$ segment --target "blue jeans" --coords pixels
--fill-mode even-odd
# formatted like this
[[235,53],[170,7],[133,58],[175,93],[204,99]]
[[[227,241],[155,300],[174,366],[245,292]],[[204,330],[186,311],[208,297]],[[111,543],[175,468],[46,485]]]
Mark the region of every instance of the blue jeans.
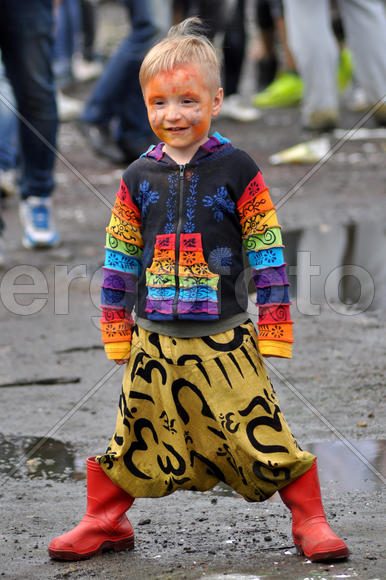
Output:
[[54,70],[57,77],[66,77],[71,78],[72,72],[72,59],[73,55],[80,47],[81,21],[80,0],[62,0],[58,9],[56,33],[55,46],[55,55]]
[[156,40],[157,30],[152,19],[149,0],[123,0],[128,10],[132,26],[132,32],[121,44],[106,66],[103,73],[97,82],[90,97],[85,106],[82,118],[85,122],[100,124],[108,124],[116,118],[115,139],[122,144],[132,145],[133,149],[140,148],[145,141],[150,138],[151,132],[138,78],[141,63],[147,51]]
[[29,196],[39,196],[46,197],[51,194],[54,186],[53,170],[54,166],[57,126],[57,112],[52,68],[54,39],[53,0],[0,0],[0,48],[5,69],[13,90],[20,116],[19,127],[21,172],[21,195],[24,200]]
[[18,145],[18,124],[17,117],[7,103],[16,108],[16,104],[13,92],[8,79],[5,74],[4,67],[0,59],[0,147],[0,169],[5,171],[15,168],[17,163]]

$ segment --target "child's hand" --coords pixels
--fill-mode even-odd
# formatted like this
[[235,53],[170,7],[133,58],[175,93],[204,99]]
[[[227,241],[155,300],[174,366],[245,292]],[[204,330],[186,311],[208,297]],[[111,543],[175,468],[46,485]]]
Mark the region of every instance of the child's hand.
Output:
[[114,359],[116,364],[120,365],[127,364],[129,361],[129,359]]

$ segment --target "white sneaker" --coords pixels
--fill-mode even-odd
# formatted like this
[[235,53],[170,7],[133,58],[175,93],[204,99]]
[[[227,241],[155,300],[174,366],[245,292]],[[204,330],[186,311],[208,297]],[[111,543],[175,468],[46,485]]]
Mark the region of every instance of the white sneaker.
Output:
[[78,55],[74,55],[72,62],[72,69],[75,80],[82,82],[93,80],[97,78],[101,75],[104,67],[102,62],[96,61],[88,61],[84,59]]
[[64,94],[60,91],[58,91],[57,96],[57,104],[59,120],[62,122],[66,122],[74,120],[79,118],[83,110],[84,104],[81,100],[75,99]]
[[354,112],[363,112],[370,108],[371,106],[370,100],[367,96],[365,92],[362,87],[358,86],[354,86],[351,93],[347,99],[347,105],[348,109]]
[[251,122],[256,120],[260,118],[261,114],[256,107],[244,103],[240,95],[238,94],[233,94],[224,98],[222,108],[220,112],[220,116],[225,117],[241,122]]
[[25,248],[29,249],[34,248],[44,247],[48,248],[57,246],[59,243],[59,236],[55,228],[52,212],[52,202],[50,198],[43,198],[32,196],[21,202],[20,207],[20,215],[21,221],[24,227],[24,236],[22,242]]

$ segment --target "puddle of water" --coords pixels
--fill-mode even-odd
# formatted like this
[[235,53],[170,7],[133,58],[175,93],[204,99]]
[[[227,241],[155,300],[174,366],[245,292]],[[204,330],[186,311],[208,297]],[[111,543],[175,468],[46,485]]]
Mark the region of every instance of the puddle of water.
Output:
[[258,575],[260,576],[245,574],[228,574],[224,573],[226,574],[215,574],[207,576],[205,577],[214,580],[260,580],[266,577],[265,575]]
[[38,477],[50,480],[61,481],[69,479],[83,479],[86,477],[84,461],[75,457],[75,453],[71,445],[52,438],[46,439],[42,445],[35,451],[31,454],[31,450],[40,443],[41,438],[35,437],[23,437],[19,436],[5,438],[0,432],[0,473],[5,475],[17,468],[11,477],[17,478],[24,477],[34,478]]
[[352,306],[363,311],[368,310],[386,310],[386,294],[384,290],[386,279],[386,263],[383,258],[386,251],[386,231],[382,222],[365,222],[346,225],[322,223],[318,228],[311,228],[289,232],[283,232],[283,242],[285,246],[285,254],[291,287],[291,294],[300,303],[309,304],[310,311],[303,314],[313,314],[312,305],[335,304],[343,311],[345,306]]
[[[314,443],[304,447],[317,456],[318,462],[319,478],[322,485],[333,481],[336,485],[337,490],[347,491],[354,490],[374,491],[382,488],[384,484],[380,478],[374,473],[369,468],[343,441],[337,440],[332,442]],[[386,440],[360,440],[354,441],[352,440],[348,442],[379,472],[385,477],[386,475]]]
[[[340,440],[329,442],[321,442],[308,444],[303,447],[317,456],[318,463],[319,479],[322,486],[334,481],[334,488],[338,491],[350,491],[355,490],[374,491],[382,488],[384,484],[352,450]],[[348,442],[378,471],[386,477],[386,440],[352,440]],[[221,483],[207,493],[216,496],[238,496],[236,492],[225,484]],[[280,500],[277,493],[269,499],[273,501]]]
[[[41,439],[36,437],[24,437],[18,436],[5,438],[0,432],[0,473],[5,475],[17,466],[17,470],[11,476],[15,478],[25,477],[34,478],[38,477],[50,480],[61,481],[72,479],[84,479],[86,475],[86,465],[85,458],[78,455],[72,445],[49,437],[39,448],[31,453],[35,446],[40,443]],[[382,487],[383,483],[354,452],[341,441],[337,441],[310,444],[304,447],[318,457],[319,477],[322,485],[334,482],[335,489],[345,491],[355,490],[374,491]],[[359,440],[349,442],[379,473],[386,474],[386,440]],[[206,493],[214,497],[225,496],[237,496],[238,494],[224,483],[220,483],[214,488]]]

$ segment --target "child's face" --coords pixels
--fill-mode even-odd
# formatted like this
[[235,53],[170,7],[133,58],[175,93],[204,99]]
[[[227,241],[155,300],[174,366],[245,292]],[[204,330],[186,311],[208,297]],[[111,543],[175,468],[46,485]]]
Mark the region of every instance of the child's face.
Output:
[[220,88],[215,91],[211,90],[206,81],[205,76],[206,70],[198,65],[191,63],[176,68],[170,72],[161,72],[150,80],[144,91],[144,96],[150,124],[155,134],[165,143],[164,149],[177,163],[185,163],[189,161],[197,150],[199,146],[207,140],[211,122],[211,118],[217,116],[221,108],[223,97],[223,90]]

